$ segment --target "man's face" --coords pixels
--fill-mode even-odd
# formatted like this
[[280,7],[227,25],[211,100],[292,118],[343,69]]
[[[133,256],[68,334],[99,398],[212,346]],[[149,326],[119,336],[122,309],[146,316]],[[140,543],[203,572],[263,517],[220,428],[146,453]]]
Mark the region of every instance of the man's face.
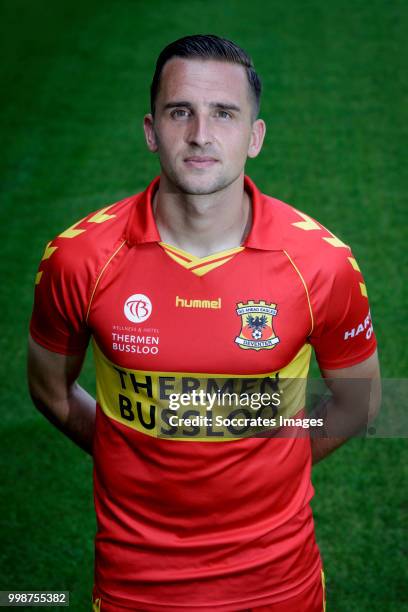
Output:
[[225,188],[239,178],[243,172],[247,157],[256,157],[262,145],[265,128],[262,120],[252,121],[253,103],[245,70],[242,66],[221,61],[174,58],[166,63],[162,70],[154,120],[150,114],[145,117],[144,124],[146,138],[149,149],[159,154],[161,169],[167,180],[182,192],[195,195],[215,193]]

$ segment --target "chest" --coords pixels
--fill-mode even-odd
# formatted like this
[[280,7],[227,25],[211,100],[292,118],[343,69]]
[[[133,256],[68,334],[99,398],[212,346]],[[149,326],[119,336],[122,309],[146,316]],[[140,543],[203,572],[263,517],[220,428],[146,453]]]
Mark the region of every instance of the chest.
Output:
[[239,373],[254,374],[279,370],[289,364],[305,343],[311,327],[311,319],[306,290],[298,272],[282,251],[263,251],[244,249],[222,264],[208,269],[199,275],[173,261],[158,244],[153,243],[130,249],[122,254],[106,271],[100,281],[92,303],[89,322],[96,343],[107,359],[121,367],[136,370],[175,372]]

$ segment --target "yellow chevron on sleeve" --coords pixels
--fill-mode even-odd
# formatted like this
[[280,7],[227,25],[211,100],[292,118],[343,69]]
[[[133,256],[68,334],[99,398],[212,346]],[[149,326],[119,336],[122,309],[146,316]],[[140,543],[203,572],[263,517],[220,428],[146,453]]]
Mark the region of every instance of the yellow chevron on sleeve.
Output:
[[[78,229],[77,226],[83,222],[84,222],[85,218],[84,218],[74,224],[60,234],[59,233],[59,237],[66,238],[73,238],[85,232],[85,229]],[[102,223],[106,221],[115,217],[117,215],[111,215],[105,214],[105,211],[109,209],[111,205],[100,210],[87,220],[88,223]]]
[[43,271],[39,271],[36,275],[35,281],[35,285],[38,285],[40,283],[42,275],[43,275]]
[[348,246],[337,237],[329,230],[326,228],[324,228],[330,236],[330,237],[326,236],[322,239],[332,246],[338,248],[342,247],[345,248],[349,248]]
[[42,261],[49,259],[53,253],[57,250],[58,247],[52,246],[50,246],[52,241],[51,241],[46,245],[45,250],[43,256],[41,260]]
[[364,297],[368,297],[367,290],[365,283],[361,282],[359,284],[361,293]]
[[334,247],[341,247],[348,248],[348,245],[347,245],[338,238],[336,236],[332,235],[332,237],[323,237],[324,242],[325,241]]
[[354,270],[359,272],[361,271],[355,258],[351,257],[347,257],[348,260],[352,266]]
[[89,223],[102,223],[106,221],[115,217],[117,215],[113,215],[105,214],[105,211],[109,209],[112,206],[107,206],[99,211],[86,221]]
[[71,226],[61,233],[58,237],[71,239],[85,232],[87,230],[83,229],[76,229],[78,225],[84,221],[84,219],[82,219]]
[[297,222],[291,224],[296,227],[297,227],[306,231],[315,230],[321,230],[321,226],[307,215],[299,211],[296,211],[298,215],[300,215],[304,220],[304,221]]
[[92,608],[92,612],[100,612],[101,608],[101,598],[97,598],[93,603]]

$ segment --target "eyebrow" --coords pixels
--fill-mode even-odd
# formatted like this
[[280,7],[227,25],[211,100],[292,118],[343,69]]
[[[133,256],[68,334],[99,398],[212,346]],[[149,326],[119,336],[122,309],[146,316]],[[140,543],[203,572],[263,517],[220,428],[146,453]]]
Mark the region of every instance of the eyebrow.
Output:
[[[209,104],[210,108],[216,108],[224,110],[229,110],[238,112],[242,111],[240,107],[234,104],[230,103],[217,102],[213,102]],[[185,107],[191,109],[193,108],[193,104],[190,102],[181,100],[179,101],[175,101],[169,102],[164,105],[164,110],[173,108],[178,107]]]

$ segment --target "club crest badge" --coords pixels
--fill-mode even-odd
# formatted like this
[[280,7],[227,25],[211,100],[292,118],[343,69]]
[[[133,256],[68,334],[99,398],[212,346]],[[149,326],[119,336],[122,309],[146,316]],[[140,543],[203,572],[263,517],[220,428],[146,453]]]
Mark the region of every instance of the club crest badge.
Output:
[[255,350],[270,349],[274,348],[279,342],[279,338],[275,335],[273,327],[273,317],[277,315],[276,304],[268,304],[264,301],[255,302],[250,299],[246,304],[238,302],[236,310],[237,315],[241,317],[241,330],[239,336],[235,337],[235,342],[243,349],[251,349]]

